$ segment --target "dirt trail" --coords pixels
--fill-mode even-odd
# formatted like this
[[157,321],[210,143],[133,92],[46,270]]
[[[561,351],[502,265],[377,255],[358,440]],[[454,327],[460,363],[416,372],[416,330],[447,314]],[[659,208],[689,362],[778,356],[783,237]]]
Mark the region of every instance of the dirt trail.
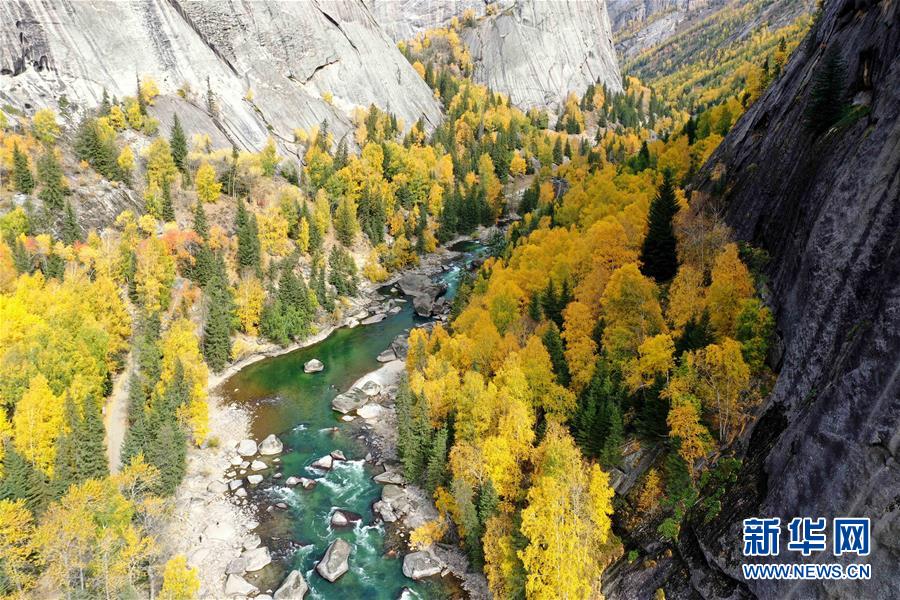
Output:
[[129,353],[124,367],[115,379],[112,392],[106,402],[103,412],[103,417],[106,434],[106,446],[110,473],[114,474],[119,472],[121,451],[125,433],[127,428],[128,399],[128,381],[132,368],[133,354]]

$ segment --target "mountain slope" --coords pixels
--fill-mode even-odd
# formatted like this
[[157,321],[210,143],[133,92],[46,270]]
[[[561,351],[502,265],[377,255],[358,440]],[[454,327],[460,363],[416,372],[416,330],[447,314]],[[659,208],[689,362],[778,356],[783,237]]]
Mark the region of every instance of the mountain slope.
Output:
[[544,2],[536,0],[521,0],[482,19],[474,27],[464,29],[462,37],[469,48],[475,64],[474,78],[495,90],[507,94],[513,103],[524,108],[535,106],[555,106],[562,103],[569,92],[583,93],[589,84],[600,81],[612,90],[620,91],[622,87],[605,2]]
[[234,142],[246,148],[260,148],[270,133],[289,143],[294,127],[309,127],[327,119],[339,135],[349,130],[349,114],[355,106],[374,104],[397,114],[408,125],[421,117],[436,125],[441,115],[432,94],[376,23],[361,0],[290,2],[201,2],[193,0],[157,0],[129,3],[24,0],[0,3],[0,98],[14,105],[44,105],[65,95],[69,101],[89,106],[98,104],[104,87],[117,96],[133,94],[137,75],[154,76],[165,94],[181,89],[186,99],[206,108],[208,89],[212,91],[219,114],[216,125]]
[[[897,505],[900,482],[900,280],[900,66],[900,8],[896,3],[871,1],[829,2],[806,42],[797,49],[780,80],[742,117],[706,166],[699,188],[709,207],[719,208],[738,236],[766,250],[772,259],[767,269],[771,299],[784,347],[780,377],[757,425],[749,436],[739,483],[722,502],[723,511],[708,523],[698,515],[682,532],[678,547],[690,567],[691,584],[707,597],[723,586],[739,596],[751,593],[761,597],[890,597],[900,575],[900,510]],[[741,519],[753,516],[782,517],[782,524],[796,516],[870,516],[872,518],[872,555],[855,562],[870,562],[873,574],[871,581],[839,582],[744,581],[740,572]],[[846,63],[846,97],[853,100],[845,118],[820,136],[810,131],[804,115],[813,82],[823,72],[826,54],[835,47]],[[802,560],[782,547],[779,563]],[[828,551],[809,560],[836,561]]]

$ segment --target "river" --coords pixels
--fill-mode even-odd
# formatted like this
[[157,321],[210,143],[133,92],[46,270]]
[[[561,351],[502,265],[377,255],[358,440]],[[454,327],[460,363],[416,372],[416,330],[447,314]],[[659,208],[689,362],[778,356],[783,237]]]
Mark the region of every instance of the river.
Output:
[[[436,599],[460,596],[456,581],[446,578],[415,582],[402,575],[402,556],[389,552],[383,523],[376,523],[371,506],[381,496],[381,486],[371,479],[381,469],[363,461],[368,450],[353,423],[343,423],[331,408],[331,400],[365,374],[378,368],[377,355],[390,346],[395,337],[426,321],[414,315],[411,302],[405,302],[400,311],[373,325],[338,329],[320,343],[250,365],[230,378],[222,387],[226,402],[240,403],[252,416],[252,436],[259,441],[274,432],[286,446],[279,468],[281,479],[273,479],[270,472],[258,487],[250,491],[249,500],[258,507],[260,526],[257,531],[279,565],[267,568],[257,576],[260,589],[275,589],[289,568],[300,569],[310,586],[309,598],[397,599],[406,587],[413,597]],[[331,542],[341,536],[353,546],[349,572],[331,584],[316,573],[314,568]],[[448,284],[447,297],[455,294],[462,275],[473,260],[487,250],[476,242],[460,242],[450,248],[463,254],[436,278]],[[362,521],[349,529],[332,530],[329,517],[335,508],[362,515]],[[335,468],[325,474],[308,467],[313,461],[334,450],[341,450],[348,460],[335,462]],[[290,476],[316,478],[319,483],[311,490],[286,486],[283,482]],[[303,364],[316,357],[326,365],[322,373],[304,374]],[[286,510],[268,509],[278,501],[288,505]],[[386,296],[402,297],[397,293],[382,289]]]

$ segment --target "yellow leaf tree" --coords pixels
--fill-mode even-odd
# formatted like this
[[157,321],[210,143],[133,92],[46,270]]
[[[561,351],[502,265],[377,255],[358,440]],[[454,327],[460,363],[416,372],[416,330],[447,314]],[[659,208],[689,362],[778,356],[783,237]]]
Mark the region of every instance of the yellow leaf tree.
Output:
[[41,471],[50,477],[53,473],[53,466],[56,455],[56,441],[65,428],[64,403],[62,397],[54,395],[46,379],[41,373],[31,379],[27,390],[18,403],[13,417],[14,445],[24,458],[32,462]]
[[0,562],[3,566],[3,573],[10,587],[24,597],[27,592],[33,587],[35,579],[33,536],[34,527],[32,517],[23,500],[12,501],[4,499],[0,501]]
[[196,569],[188,568],[186,558],[182,555],[175,555],[165,563],[163,575],[163,585],[159,596],[160,600],[193,600],[199,591],[200,583]]
[[221,193],[222,185],[217,179],[215,169],[210,165],[204,161],[197,170],[195,178],[198,196],[201,201],[210,203],[217,201]]

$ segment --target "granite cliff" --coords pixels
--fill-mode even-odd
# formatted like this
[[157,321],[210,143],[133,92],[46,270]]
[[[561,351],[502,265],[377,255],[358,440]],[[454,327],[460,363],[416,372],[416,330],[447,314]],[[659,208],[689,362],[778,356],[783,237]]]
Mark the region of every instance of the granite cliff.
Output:
[[[872,0],[828,1],[807,39],[792,56],[783,76],[746,112],[707,163],[694,193],[694,203],[722,215],[738,237],[766,251],[771,258],[765,270],[769,299],[781,339],[780,374],[754,428],[745,434],[737,452],[744,462],[736,484],[721,501],[722,510],[711,520],[696,507],[682,529],[673,555],[654,547],[658,560],[637,567],[617,565],[605,580],[607,598],[648,598],[661,586],[669,597],[686,598],[888,598],[895,597],[900,576],[900,248],[900,42],[900,8],[895,2]],[[869,517],[872,523],[872,549],[869,557],[854,561],[871,563],[873,577],[864,581],[746,581],[741,572],[742,519],[757,516],[781,517],[783,524],[796,516]],[[810,91],[834,48],[845,64],[845,116],[825,131],[817,134],[806,123]],[[807,558],[784,549],[773,562],[855,562],[833,557],[830,550]]]
[[612,40],[611,28],[605,2],[548,2],[536,0],[519,0],[513,3],[502,3],[498,10],[478,21],[474,27],[464,29],[462,35],[471,52],[475,65],[474,79],[508,95],[514,104],[524,107],[558,106],[572,90],[581,95],[588,85],[600,81],[612,90],[622,90],[621,79]]
[[[155,77],[163,93],[173,96],[177,104],[191,104],[200,109],[188,117],[193,130],[212,131],[245,148],[260,148],[270,133],[289,146],[294,127],[311,127],[326,118],[339,136],[349,129],[349,115],[354,107],[373,104],[397,114],[408,125],[421,117],[433,126],[440,118],[440,110],[430,91],[378,25],[361,0],[343,0],[292,2],[204,2],[193,0],[149,0],[134,2],[18,0],[0,3],[0,100],[22,109],[57,103],[62,96],[79,106],[97,105],[104,87],[117,96],[133,94],[137,74]],[[214,97],[214,120],[206,117],[208,90]],[[171,109],[160,115],[164,125]]]

